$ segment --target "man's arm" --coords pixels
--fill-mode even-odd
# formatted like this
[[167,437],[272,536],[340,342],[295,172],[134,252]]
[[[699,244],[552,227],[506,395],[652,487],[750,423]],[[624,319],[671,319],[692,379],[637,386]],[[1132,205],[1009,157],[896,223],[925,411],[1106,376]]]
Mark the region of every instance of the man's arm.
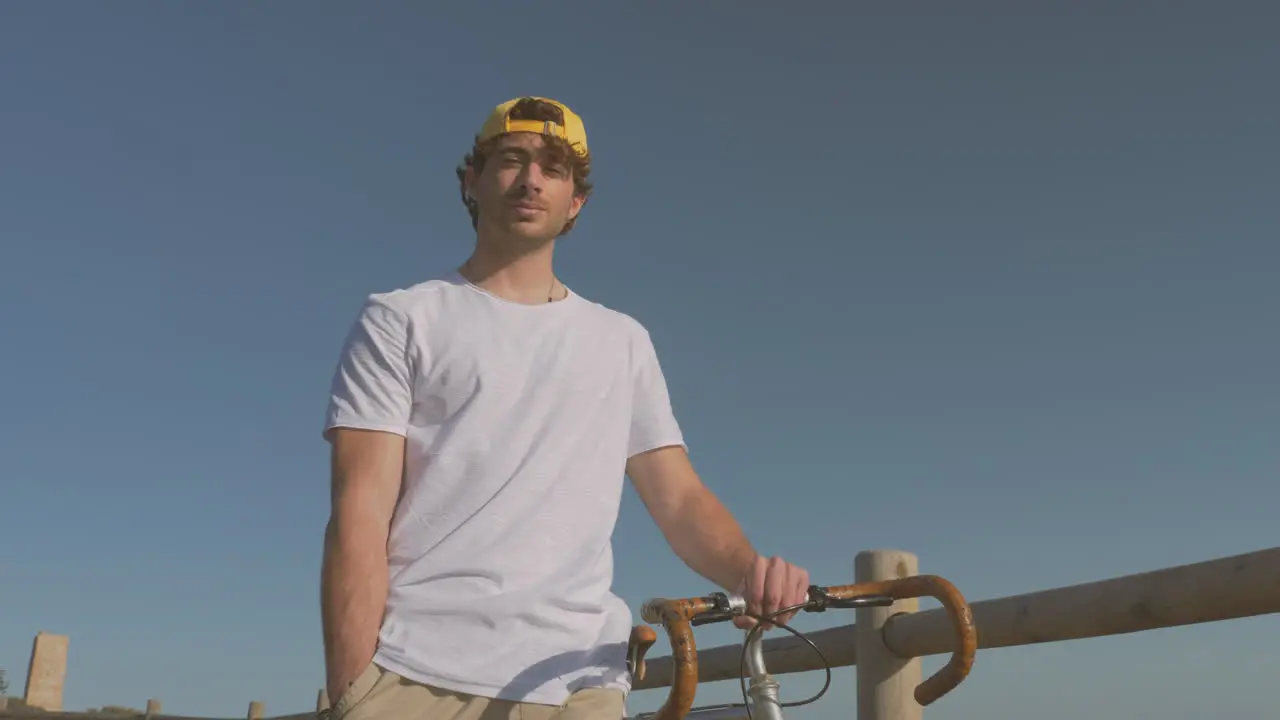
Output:
[[[807,600],[808,572],[776,557],[766,558],[757,553],[730,512],[702,482],[688,457],[672,407],[661,365],[648,332],[639,326],[633,340],[634,395],[626,470],[636,490],[675,553],[694,571],[728,591],[743,595],[750,614],[765,615]],[[747,617],[734,620],[741,629],[755,624]],[[791,613],[775,618],[786,623]]]
[[[728,591],[743,594],[750,613],[764,615],[806,600],[809,578],[806,571],[777,557],[765,558],[754,549],[735,518],[700,479],[683,447],[669,446],[637,454],[628,460],[627,473],[646,507],[675,553],[694,571]],[[749,627],[754,621],[739,619],[738,627]],[[785,623],[792,615],[788,614],[776,619]]]
[[736,592],[754,561],[757,554],[735,518],[697,475],[684,448],[672,446],[641,453],[629,459],[626,470],[638,494],[674,552],[695,572],[730,592]]
[[334,704],[372,659],[376,649],[389,587],[387,546],[390,524],[401,488],[405,438],[388,432],[336,428],[330,432],[332,484],[330,516],[325,533],[321,583],[321,603],[328,695]]

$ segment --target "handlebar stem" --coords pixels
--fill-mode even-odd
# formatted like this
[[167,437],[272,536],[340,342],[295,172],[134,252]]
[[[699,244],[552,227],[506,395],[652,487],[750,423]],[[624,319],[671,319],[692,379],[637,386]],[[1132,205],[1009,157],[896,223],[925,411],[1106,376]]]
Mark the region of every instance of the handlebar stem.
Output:
[[752,633],[748,629],[747,636],[746,661],[750,682],[747,694],[752,704],[752,717],[756,720],[784,720],[779,695],[779,682],[767,672],[763,648],[763,633],[759,632]]

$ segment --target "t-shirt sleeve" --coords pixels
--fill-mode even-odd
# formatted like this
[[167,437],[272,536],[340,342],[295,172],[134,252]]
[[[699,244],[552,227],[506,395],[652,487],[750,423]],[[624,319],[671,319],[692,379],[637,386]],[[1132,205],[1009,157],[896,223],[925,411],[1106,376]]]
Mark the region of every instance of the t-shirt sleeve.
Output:
[[409,355],[407,315],[371,297],[366,302],[346,337],[332,381],[324,428],[325,435],[334,428],[343,427],[384,431],[405,435],[409,425],[412,406],[412,375]]
[[631,425],[628,447],[628,458],[658,448],[672,446],[687,447],[678,422],[674,414],[666,381],[650,335],[644,328],[638,328],[633,346],[633,376],[634,384]]

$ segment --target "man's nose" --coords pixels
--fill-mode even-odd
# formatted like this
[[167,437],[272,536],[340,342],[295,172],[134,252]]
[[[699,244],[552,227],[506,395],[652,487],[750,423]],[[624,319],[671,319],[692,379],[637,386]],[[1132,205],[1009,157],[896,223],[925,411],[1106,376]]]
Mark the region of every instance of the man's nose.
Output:
[[525,164],[520,180],[520,184],[526,189],[531,192],[540,193],[544,186],[545,178],[540,166],[537,162],[530,162]]

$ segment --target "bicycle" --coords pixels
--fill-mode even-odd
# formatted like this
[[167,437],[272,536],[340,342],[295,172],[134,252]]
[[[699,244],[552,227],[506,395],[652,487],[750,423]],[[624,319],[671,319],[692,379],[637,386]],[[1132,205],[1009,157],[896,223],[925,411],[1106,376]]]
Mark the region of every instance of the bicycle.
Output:
[[[627,720],[784,720],[782,708],[811,704],[822,697],[831,684],[831,668],[821,650],[803,634],[774,618],[796,611],[823,612],[829,609],[851,609],[890,606],[897,600],[930,596],[939,600],[950,617],[956,634],[955,649],[947,664],[915,687],[914,697],[922,707],[931,704],[958,686],[970,673],[977,647],[977,635],[970,608],[962,595],[949,581],[935,575],[918,575],[900,579],[823,587],[810,585],[806,602],[761,617],[747,612],[744,598],[719,592],[707,596],[682,599],[653,598],[643,605],[641,615],[646,623],[661,624],[667,632],[672,652],[672,680],[668,697],[657,711],[639,714]],[[745,634],[739,671],[743,702],[693,708],[698,680],[698,657],[693,632],[695,626],[730,621],[745,614],[758,622]],[[778,697],[779,682],[767,672],[763,650],[763,622],[787,630],[808,644],[826,664],[826,683],[813,698],[783,704]],[[645,672],[644,656],[657,640],[657,633],[648,625],[636,625],[632,630],[628,651],[628,667],[634,679],[643,679]]]

